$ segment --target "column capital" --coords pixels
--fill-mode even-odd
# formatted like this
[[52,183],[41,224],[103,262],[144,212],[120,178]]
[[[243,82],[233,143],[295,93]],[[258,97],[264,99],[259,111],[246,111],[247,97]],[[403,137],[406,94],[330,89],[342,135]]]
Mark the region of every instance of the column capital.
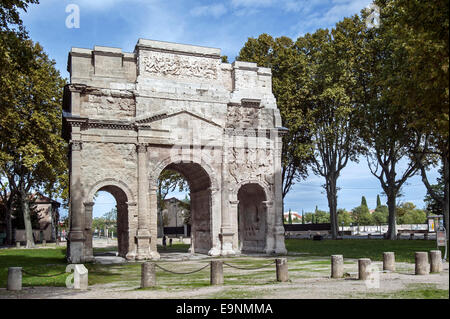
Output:
[[72,140],[71,143],[71,150],[74,151],[81,151],[82,147],[82,142],[77,140]]
[[138,153],[146,153],[147,151],[147,144],[142,143],[138,143],[137,145],[136,143],[136,148]]

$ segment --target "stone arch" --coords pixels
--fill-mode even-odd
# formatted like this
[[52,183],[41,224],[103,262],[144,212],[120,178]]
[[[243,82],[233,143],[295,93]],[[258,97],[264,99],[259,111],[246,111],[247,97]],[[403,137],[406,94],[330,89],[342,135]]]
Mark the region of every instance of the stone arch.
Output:
[[258,181],[247,181],[240,184],[236,195],[237,211],[237,227],[239,247],[237,248],[242,252],[265,252],[267,241],[267,233],[269,221],[269,212],[268,208],[269,204],[267,190]]
[[92,241],[93,237],[92,220],[92,214],[94,203],[94,196],[99,191],[105,191],[111,194],[115,198],[117,211],[117,228],[118,250],[118,255],[125,258],[130,251],[134,249],[130,243],[129,224],[130,226],[130,206],[135,206],[133,194],[130,189],[125,183],[113,178],[108,178],[94,184],[90,189],[84,203],[85,211],[85,219],[86,255],[93,257],[93,250]]
[[219,182],[216,178],[217,174],[210,164],[203,160],[198,160],[197,157],[193,157],[189,154],[185,155],[181,154],[172,155],[165,158],[156,163],[150,170],[152,173],[150,174],[149,185],[150,189],[156,188],[156,182],[162,171],[172,164],[187,163],[192,163],[200,165],[205,171],[209,177],[211,182],[211,188],[216,190],[220,188],[219,186]]
[[[213,255],[221,252],[217,250],[219,243],[218,233],[220,214],[213,219],[213,208],[220,207],[220,199],[219,184],[213,168],[206,162],[187,156],[178,155],[176,156],[170,156],[158,162],[151,170],[149,185],[151,192],[156,190],[156,181],[164,169],[170,169],[176,171],[185,177],[190,186],[191,208],[191,252],[202,253]],[[154,217],[158,212],[151,212]]]
[[246,185],[247,184],[256,184],[262,188],[264,192],[265,196],[267,202],[272,202],[273,198],[272,194],[271,187],[269,184],[264,181],[259,180],[255,179],[250,179],[252,180],[244,180],[237,183],[232,187],[232,191],[230,193],[230,200],[233,201],[237,201],[238,199],[238,193],[242,186]]
[[122,190],[125,194],[127,198],[127,202],[129,203],[133,203],[135,202],[135,198],[132,191],[131,190],[126,183],[123,182],[114,178],[107,178],[100,181],[99,181],[92,186],[87,194],[85,202],[93,202],[93,199],[96,193],[105,187],[110,186],[114,186]]

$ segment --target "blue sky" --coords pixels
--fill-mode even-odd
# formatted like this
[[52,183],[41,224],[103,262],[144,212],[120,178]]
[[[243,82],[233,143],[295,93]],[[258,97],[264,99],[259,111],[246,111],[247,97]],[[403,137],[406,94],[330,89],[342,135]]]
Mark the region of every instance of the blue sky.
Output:
[[[23,14],[22,18],[31,38],[41,43],[48,55],[54,60],[63,77],[70,76],[66,70],[68,52],[73,47],[92,48],[96,45],[118,47],[127,52],[132,52],[138,38],[177,42],[221,48],[223,55],[227,55],[231,63],[248,37],[255,37],[264,32],[276,37],[284,35],[295,39],[299,36],[320,28],[330,28],[342,18],[356,14],[370,4],[371,0],[313,0],[309,1],[289,0],[235,0],[221,1],[139,0],[41,0],[41,4],[30,6],[28,12]],[[338,195],[338,207],[350,209],[359,205],[362,195],[366,196],[369,206],[375,206],[376,195],[382,193],[379,181],[370,173],[365,159],[361,159],[359,164],[351,163],[343,170],[337,186],[342,187]],[[311,174],[306,180],[294,186],[285,199],[285,210],[304,211],[313,211],[316,205],[323,210],[328,210],[326,195],[321,187],[324,182],[323,178]],[[399,200],[412,202],[419,207],[424,207],[423,201],[426,191],[419,177],[415,176],[408,181],[403,190],[404,196]],[[94,216],[99,216],[115,206],[113,196],[101,191],[94,207]],[[68,15],[65,7],[70,4],[77,4],[80,10],[80,28],[67,28],[65,22]],[[433,182],[437,176],[435,169],[430,176]],[[175,197],[184,198],[184,194],[174,194]]]

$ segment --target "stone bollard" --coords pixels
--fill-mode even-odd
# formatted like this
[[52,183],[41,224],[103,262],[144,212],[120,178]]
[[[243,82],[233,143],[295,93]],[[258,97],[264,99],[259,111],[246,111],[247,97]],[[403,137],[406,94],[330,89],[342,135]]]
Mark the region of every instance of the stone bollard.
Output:
[[394,252],[384,252],[383,255],[383,270],[388,271],[395,271],[395,256]]
[[371,264],[371,260],[368,258],[362,258],[358,260],[358,271],[359,275],[358,279],[361,280],[367,280],[370,274],[370,270],[369,268]]
[[22,267],[9,267],[8,269],[7,290],[15,291],[22,290]]
[[418,275],[425,275],[429,274],[428,254],[427,252],[416,252],[415,255],[415,274]]
[[141,266],[141,288],[152,287],[156,285],[156,268],[155,263],[151,262],[144,262]]
[[16,248],[20,248],[21,244],[20,246],[20,241],[17,241],[16,244]]
[[46,244],[46,240],[43,240],[42,243],[42,244],[45,248]]
[[430,272],[433,273],[439,273],[443,270],[443,266],[441,252],[440,250],[433,250],[431,251],[430,252]]
[[331,278],[342,278],[344,273],[344,266],[343,259],[343,255],[332,255],[331,258]]
[[276,275],[277,281],[282,282],[286,282],[289,280],[288,271],[287,259],[285,258],[277,258],[276,261]]
[[84,290],[88,289],[88,269],[82,264],[75,264],[74,271],[74,289]]
[[210,284],[213,285],[222,285],[224,281],[223,274],[223,262],[219,260],[212,260],[210,264]]

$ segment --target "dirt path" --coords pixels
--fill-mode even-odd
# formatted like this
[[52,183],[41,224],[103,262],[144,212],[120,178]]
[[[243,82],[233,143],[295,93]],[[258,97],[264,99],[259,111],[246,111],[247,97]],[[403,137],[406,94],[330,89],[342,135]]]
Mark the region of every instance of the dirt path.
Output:
[[[445,262],[443,271],[439,274],[432,274],[420,276],[414,275],[414,264],[404,263],[397,263],[397,272],[391,273],[379,273],[379,287],[375,288],[368,287],[365,282],[356,279],[357,265],[346,259],[345,271],[351,273],[350,277],[339,279],[329,279],[329,265],[306,267],[301,271],[290,271],[290,282],[284,283],[271,283],[260,285],[238,285],[210,286],[187,289],[189,288],[171,289],[159,288],[147,290],[140,290],[137,282],[117,282],[90,286],[87,291],[77,291],[61,287],[26,287],[20,292],[11,292],[0,288],[0,298],[23,298],[112,299],[138,299],[142,298],[155,299],[184,299],[207,298],[251,298],[284,299],[314,299],[365,298],[367,294],[392,293],[421,286],[425,287],[431,285],[435,288],[449,290],[449,264]],[[380,270],[382,262],[373,262]]]

